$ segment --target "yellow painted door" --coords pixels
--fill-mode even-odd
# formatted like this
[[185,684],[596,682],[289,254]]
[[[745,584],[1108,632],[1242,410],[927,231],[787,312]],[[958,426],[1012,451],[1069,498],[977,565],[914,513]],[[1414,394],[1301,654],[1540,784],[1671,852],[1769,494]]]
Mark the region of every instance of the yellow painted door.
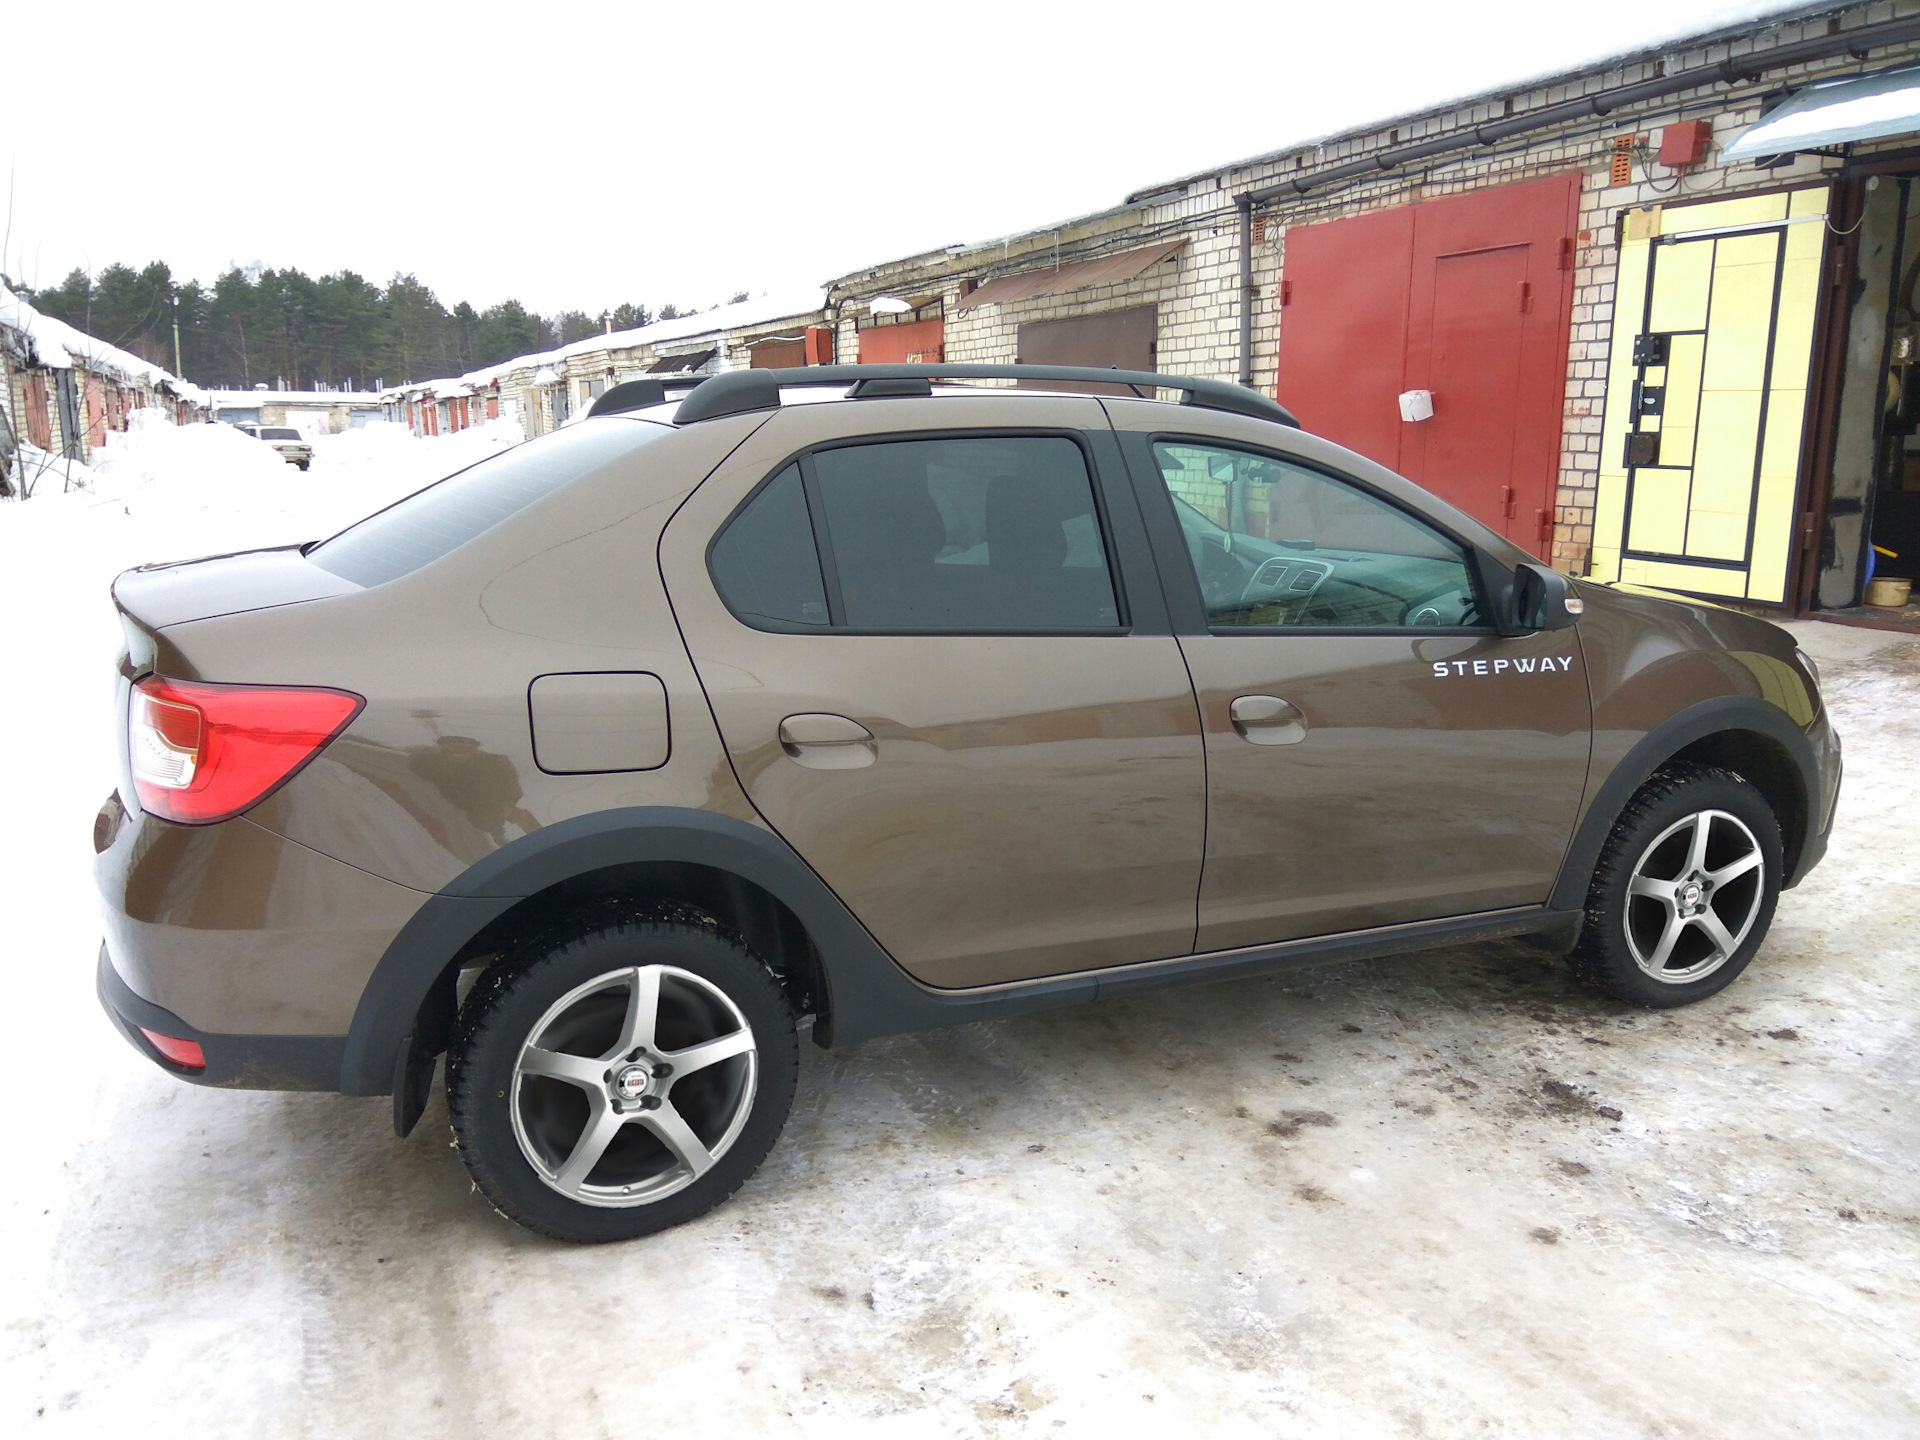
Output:
[[1629,215],[1619,266],[1591,563],[1592,578],[1768,603],[1786,600],[1828,192],[1820,187]]

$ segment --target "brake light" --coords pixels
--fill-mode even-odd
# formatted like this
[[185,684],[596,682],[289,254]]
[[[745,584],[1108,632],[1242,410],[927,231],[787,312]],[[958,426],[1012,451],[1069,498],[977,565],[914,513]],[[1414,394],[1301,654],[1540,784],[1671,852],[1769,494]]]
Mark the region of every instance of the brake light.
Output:
[[343,691],[314,687],[279,687],[201,683],[147,676],[134,684],[129,731],[132,773],[140,804],[151,814],[184,824],[209,824],[228,819],[252,807],[295,774],[350,723],[366,703],[362,697]]

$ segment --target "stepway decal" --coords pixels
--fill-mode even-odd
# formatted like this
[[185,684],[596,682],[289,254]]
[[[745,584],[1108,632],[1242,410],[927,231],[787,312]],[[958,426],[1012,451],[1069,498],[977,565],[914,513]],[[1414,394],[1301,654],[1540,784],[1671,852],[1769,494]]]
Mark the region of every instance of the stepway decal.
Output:
[[1435,678],[1447,678],[1451,675],[1498,675],[1510,669],[1520,674],[1538,673],[1547,674],[1558,674],[1570,671],[1572,663],[1571,656],[1555,657],[1549,656],[1538,659],[1532,658],[1431,662]]

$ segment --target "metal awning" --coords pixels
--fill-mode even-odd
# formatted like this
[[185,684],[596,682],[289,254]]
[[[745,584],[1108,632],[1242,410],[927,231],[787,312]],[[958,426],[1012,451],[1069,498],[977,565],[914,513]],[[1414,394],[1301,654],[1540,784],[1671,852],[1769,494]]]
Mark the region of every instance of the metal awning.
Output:
[[1062,294],[1093,285],[1129,281],[1178,251],[1186,242],[1185,238],[1062,266],[1023,272],[995,279],[959,299],[957,308],[964,310],[987,304],[996,304],[1047,295]]
[[1767,157],[1861,141],[1920,132],[1920,68],[1909,68],[1877,75],[1808,84],[1762,118],[1721,153],[1726,161]]
[[685,354],[666,357],[657,361],[649,367],[648,374],[665,374],[696,371],[717,355],[717,350],[711,349]]

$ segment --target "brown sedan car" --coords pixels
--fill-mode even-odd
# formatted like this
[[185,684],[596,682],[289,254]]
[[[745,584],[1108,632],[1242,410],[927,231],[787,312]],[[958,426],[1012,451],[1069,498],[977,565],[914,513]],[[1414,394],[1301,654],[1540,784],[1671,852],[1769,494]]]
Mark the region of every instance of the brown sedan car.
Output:
[[765,1157],[791,1105],[802,1031],[824,1046],[1162,985],[1493,936],[1537,935],[1596,986],[1643,1005],[1678,1006],[1727,986],[1757,951],[1778,899],[1825,851],[1842,769],[1811,665],[1779,627],[1708,603],[1569,581],[1413,484],[1301,429],[1273,402],[1225,383],[1115,372],[949,366],[733,372],[671,398],[656,380],[615,388],[583,422],[480,463],[318,543],[127,572],[113,588],[124,621],[122,781],[94,829],[108,927],[97,978],[107,1013],[156,1063],[198,1084],[390,1094],[401,1134],[416,1123],[442,1052],[454,1135],[477,1184],[504,1213],[547,1234],[585,1240],[635,1236],[696,1216],[729,1195]]

